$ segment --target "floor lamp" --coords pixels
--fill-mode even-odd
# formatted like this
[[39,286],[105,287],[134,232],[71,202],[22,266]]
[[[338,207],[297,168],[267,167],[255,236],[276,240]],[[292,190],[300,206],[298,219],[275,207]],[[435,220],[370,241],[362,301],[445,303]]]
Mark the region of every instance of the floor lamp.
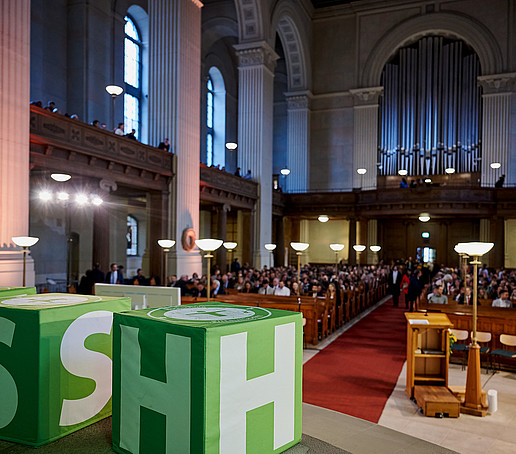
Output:
[[297,266],[298,280],[300,283],[300,257],[303,251],[304,251],[309,247],[308,243],[295,242],[291,242],[290,245],[296,252],[297,258]]
[[271,262],[273,262],[273,259],[272,261],[274,250],[276,249],[277,245],[272,243],[269,243],[264,245],[265,249],[269,251],[270,252],[269,261],[269,269],[273,268],[272,267]]
[[464,403],[461,406],[461,412],[477,416],[486,416],[487,412],[487,408],[482,404],[481,391],[481,376],[480,347],[477,342],[477,316],[478,294],[477,282],[478,280],[478,264],[480,264],[479,258],[488,252],[493,248],[494,243],[469,242],[471,243],[458,243],[455,248],[456,252],[466,254],[474,260],[470,263],[474,266],[473,273],[473,305],[472,342],[469,346],[467,374]]
[[122,87],[115,85],[109,85],[105,87],[106,91],[111,95],[112,101],[112,115],[113,131],[115,130],[117,126],[115,122],[115,101],[117,97],[117,96],[121,95],[124,91]]
[[339,259],[338,261],[339,253],[339,252],[343,250],[344,248],[344,244],[334,243],[333,243],[329,245],[330,249],[335,252],[336,257],[335,268],[335,272],[337,276],[338,274],[338,265]]
[[15,245],[23,248],[23,263],[22,286],[25,287],[26,283],[26,256],[29,249],[39,241],[38,237],[21,236],[17,237],[12,237],[12,241],[13,241]]
[[364,245],[356,244],[358,245],[353,245],[353,248],[356,252],[356,257],[357,265],[360,266],[360,253],[364,251],[366,248],[366,246]]
[[373,245],[369,247],[372,252],[373,252],[374,256],[374,260],[375,264],[378,263],[378,253],[381,249],[381,246],[377,245]]
[[225,242],[224,241],[223,246],[230,254],[230,263],[228,267],[227,266],[228,271],[231,271],[231,267],[233,255],[233,251],[237,246],[238,245],[237,242]]
[[211,258],[213,258],[212,252],[218,249],[223,244],[223,240],[211,239],[200,239],[195,241],[195,242],[199,249],[200,249],[208,253],[203,256],[208,259],[207,266],[208,264],[207,275],[207,302],[211,301],[210,300],[211,282]]
[[158,242],[159,246],[163,249],[164,255],[164,276],[163,285],[167,287],[168,269],[168,254],[170,250],[175,244],[175,240],[163,239],[159,239]]

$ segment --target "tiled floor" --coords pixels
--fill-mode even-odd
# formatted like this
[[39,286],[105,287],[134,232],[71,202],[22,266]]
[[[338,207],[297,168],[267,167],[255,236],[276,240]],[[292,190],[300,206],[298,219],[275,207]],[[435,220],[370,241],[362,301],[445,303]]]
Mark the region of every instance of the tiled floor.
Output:
[[[354,454],[411,453],[446,453],[455,452],[473,454],[495,454],[516,453],[516,374],[507,372],[499,372],[493,375],[482,372],[482,386],[484,390],[497,389],[498,403],[498,411],[483,418],[462,414],[457,418],[445,418],[441,419],[422,416],[415,403],[408,399],[404,391],[406,375],[404,366],[395,388],[388,401],[380,419],[379,424],[375,424],[308,404],[303,404],[303,433],[317,438]],[[465,386],[466,371],[462,371],[460,365],[450,365],[449,376],[449,386]],[[307,361],[346,330],[349,326],[340,330],[313,349],[305,349],[303,360]]]

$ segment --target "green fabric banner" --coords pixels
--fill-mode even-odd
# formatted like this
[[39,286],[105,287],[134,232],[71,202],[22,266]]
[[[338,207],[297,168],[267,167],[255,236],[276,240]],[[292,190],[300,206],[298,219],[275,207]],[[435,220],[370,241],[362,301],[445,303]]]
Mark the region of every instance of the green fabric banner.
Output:
[[0,298],[2,298],[12,296],[19,296],[32,295],[36,294],[36,288],[34,287],[0,287]]
[[265,454],[282,452],[301,440],[302,371],[302,317],[300,313],[212,302],[208,303],[141,310],[115,314],[113,332],[113,448],[118,453],[194,453],[221,454],[232,453]]
[[113,312],[130,310],[130,299],[66,294],[43,294],[39,295],[0,297],[0,387],[2,394],[0,409],[0,439],[36,446],[47,443],[111,415],[111,374],[112,342],[111,337]]

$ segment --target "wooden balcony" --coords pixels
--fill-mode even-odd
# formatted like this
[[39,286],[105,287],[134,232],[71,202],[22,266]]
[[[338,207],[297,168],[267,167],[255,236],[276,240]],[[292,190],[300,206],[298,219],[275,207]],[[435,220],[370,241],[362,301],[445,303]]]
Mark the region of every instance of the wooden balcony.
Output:
[[110,181],[130,187],[147,190],[168,191],[170,181],[174,172],[175,155],[164,151],[92,126],[80,121],[36,107],[31,105],[30,118],[30,154],[31,169],[43,169],[70,173],[74,175]]

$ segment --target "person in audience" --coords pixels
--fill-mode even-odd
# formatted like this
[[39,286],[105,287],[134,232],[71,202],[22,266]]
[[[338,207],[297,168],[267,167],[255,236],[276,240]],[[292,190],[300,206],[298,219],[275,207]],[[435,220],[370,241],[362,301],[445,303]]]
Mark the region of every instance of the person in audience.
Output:
[[261,286],[258,292],[258,293],[264,295],[272,295],[274,294],[274,290],[273,288],[269,286],[269,281],[268,279],[264,279],[262,283],[262,288]]
[[114,131],[115,134],[118,135],[123,136],[124,134],[124,123],[119,123],[117,128]]
[[399,187],[402,188],[408,188],[408,183],[405,177],[402,177]]
[[410,310],[411,312],[414,311],[417,303],[417,299],[421,293],[421,285],[419,280],[419,276],[420,272],[416,269],[413,273],[410,278],[409,284],[406,301],[406,309]]
[[389,292],[392,296],[393,300],[393,306],[398,308],[399,297],[400,293],[400,289],[402,282],[403,278],[401,273],[398,269],[397,265],[394,265],[392,270],[389,274],[388,281],[388,286]]
[[252,179],[251,171],[250,168],[247,172],[247,174],[242,178],[250,180]]
[[181,275],[180,279],[178,280],[177,281],[173,286],[181,289],[181,295],[186,295],[188,291],[188,285],[187,283],[188,279],[188,275]]
[[[296,296],[301,296],[301,291],[302,289],[297,281],[293,281],[291,287],[291,295]],[[330,285],[332,285],[331,283]]]
[[100,263],[95,263],[92,270],[92,276],[95,283],[101,283],[105,282],[105,278],[104,273],[100,268]]
[[93,126],[100,129],[100,122],[99,120],[95,120],[92,122],[92,126]]
[[428,302],[434,304],[447,304],[448,300],[447,296],[443,294],[444,287],[440,282],[434,290],[433,294],[429,297]]
[[191,289],[191,296],[193,297],[202,298],[206,298],[207,296],[207,292],[205,287],[203,283],[199,282],[198,282],[196,286]]
[[215,279],[212,279],[211,284],[211,291],[210,295],[213,297],[217,296],[218,295],[224,295],[225,293],[224,289],[221,285],[219,280]]
[[171,151],[170,150],[170,146],[169,139],[167,138],[165,138],[163,142],[160,142],[160,144],[158,146],[159,149],[164,150],[167,152]]
[[79,118],[77,114],[72,114],[70,117],[70,118],[75,120],[79,120]]
[[135,141],[137,140],[135,136],[136,131],[134,130],[136,129],[132,129],[130,133],[126,134],[125,137],[131,140],[135,140]]
[[145,277],[143,276],[142,269],[140,268],[138,269],[137,270],[137,274],[132,278],[133,284],[138,281],[138,285],[146,285],[147,281]]
[[278,284],[278,288],[274,290],[274,295],[279,296],[290,296],[290,290],[289,288],[285,286],[285,284],[283,280],[280,280]]
[[472,301],[471,288],[469,287],[464,288],[464,292],[459,295],[458,304],[471,305],[473,300]]
[[45,110],[49,110],[50,112],[54,112],[56,109],[56,105],[54,101],[49,101],[47,105],[47,106],[44,107]]
[[502,290],[500,294],[499,298],[495,299],[492,304],[492,307],[511,308],[512,306],[511,300],[509,298],[509,291],[507,290]]
[[255,293],[252,290],[252,286],[251,282],[247,280],[244,285],[243,289],[240,291],[243,293]]
[[234,175],[239,177],[241,176],[240,171],[240,167],[237,167],[236,171],[235,171]]
[[107,128],[107,127],[106,123],[101,123],[100,128],[104,130],[108,129]]
[[31,105],[37,106],[35,107],[43,108],[42,103],[41,101],[33,101],[32,100]]
[[123,284],[124,282],[122,271],[118,270],[118,266],[115,262],[110,265],[110,271],[106,274],[105,281],[106,283],[113,284]]

